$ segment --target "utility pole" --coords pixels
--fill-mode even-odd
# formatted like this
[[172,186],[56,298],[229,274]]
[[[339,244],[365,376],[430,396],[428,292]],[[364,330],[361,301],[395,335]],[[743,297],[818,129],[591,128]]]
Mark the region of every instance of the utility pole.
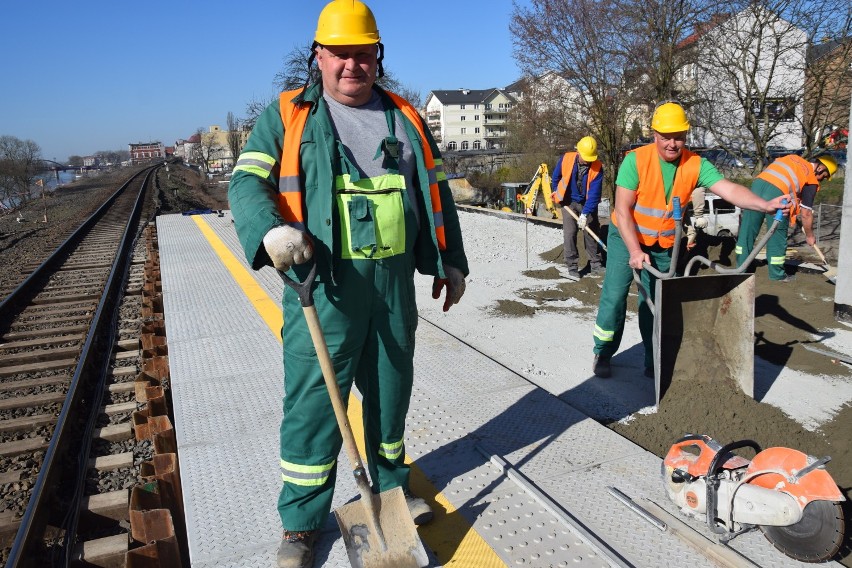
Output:
[[[838,273],[835,288],[834,314],[836,320],[852,324],[852,176],[847,169],[844,173],[844,191],[843,196],[837,269]],[[847,141],[847,163],[848,165],[849,146]],[[852,107],[850,107],[850,120],[852,120]]]

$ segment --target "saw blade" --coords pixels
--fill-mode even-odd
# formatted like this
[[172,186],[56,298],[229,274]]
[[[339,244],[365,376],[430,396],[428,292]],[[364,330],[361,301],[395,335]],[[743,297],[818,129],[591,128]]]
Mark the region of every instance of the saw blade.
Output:
[[795,559],[806,562],[821,562],[831,558],[839,551],[844,535],[845,525],[842,508],[839,503],[828,501],[812,501],[803,509],[803,517],[798,523],[788,526],[759,526],[765,536],[778,550]]

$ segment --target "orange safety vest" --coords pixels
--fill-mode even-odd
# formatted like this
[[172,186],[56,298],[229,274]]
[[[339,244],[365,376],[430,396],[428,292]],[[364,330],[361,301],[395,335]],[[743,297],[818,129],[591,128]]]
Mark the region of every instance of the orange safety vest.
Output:
[[[285,222],[305,231],[304,221],[305,217],[304,206],[300,177],[300,149],[302,136],[310,111],[310,103],[294,104],[293,99],[303,90],[301,88],[280,93],[279,102],[280,112],[284,126],[284,143],[282,149],[279,185],[278,208]],[[429,179],[429,185],[436,239],[440,250],[446,250],[446,239],[438,180],[444,176],[442,166],[437,166],[417,112],[408,102],[393,93],[385,91],[394,103],[412,123],[420,136]]]
[[[569,189],[567,185],[573,170],[578,154],[577,152],[566,152],[562,160],[561,167],[561,178],[557,186],[556,197],[556,201],[560,203],[564,200],[566,192]],[[601,172],[602,163],[598,160],[596,160],[590,164],[587,179],[586,193],[588,191],[592,182]]]
[[780,157],[775,160],[756,177],[761,179],[776,187],[788,196],[791,204],[789,219],[790,225],[795,224],[796,217],[800,210],[800,198],[803,187],[807,185],[816,185],[819,191],[819,182],[816,177],[813,166],[806,159],[794,154]]
[[[658,243],[662,248],[671,248],[674,244],[675,229],[676,223],[673,216],[673,204],[675,196],[680,198],[681,207],[685,208],[697,184],[701,166],[701,157],[687,149],[683,149],[672,186],[671,200],[667,202],[659,154],[654,143],[632,150],[636,155],[636,164],[639,180],[639,184],[636,190],[637,198],[633,210],[633,217],[636,227],[639,242],[644,245],[651,246]],[[611,215],[612,222],[618,227],[616,210]]]

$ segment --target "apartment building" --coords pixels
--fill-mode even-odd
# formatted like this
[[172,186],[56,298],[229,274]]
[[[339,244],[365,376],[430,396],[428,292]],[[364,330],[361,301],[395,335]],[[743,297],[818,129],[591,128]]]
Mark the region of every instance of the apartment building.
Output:
[[467,151],[505,148],[507,135],[507,117],[515,102],[514,97],[501,89],[491,88],[482,90],[464,89],[430,91],[426,101],[426,117],[427,123],[440,149],[444,151]]

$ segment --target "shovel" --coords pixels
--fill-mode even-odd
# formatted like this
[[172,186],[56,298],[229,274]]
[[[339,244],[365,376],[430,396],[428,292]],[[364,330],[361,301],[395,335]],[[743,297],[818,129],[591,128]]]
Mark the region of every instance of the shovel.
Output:
[[818,255],[826,269],[827,270],[823,273],[830,283],[836,284],[836,270],[829,266],[824,256],[819,247],[815,244],[811,245],[815,251]]
[[344,446],[362,499],[337,508],[334,513],[341,531],[351,566],[355,568],[421,568],[427,566],[429,561],[407,506],[403,490],[399,487],[373,495],[369,481],[355,441],[326,342],[322,331],[314,302],[311,288],[315,278],[317,267],[315,263],[304,282],[299,283],[279,271],[286,284],[298,294],[342,437]]
[[[585,226],[584,229],[588,234],[592,236],[603,249],[605,251],[607,251],[607,247],[599,237],[587,226]],[[579,218],[574,211],[567,206],[563,206],[562,209],[568,212],[579,224]]]

